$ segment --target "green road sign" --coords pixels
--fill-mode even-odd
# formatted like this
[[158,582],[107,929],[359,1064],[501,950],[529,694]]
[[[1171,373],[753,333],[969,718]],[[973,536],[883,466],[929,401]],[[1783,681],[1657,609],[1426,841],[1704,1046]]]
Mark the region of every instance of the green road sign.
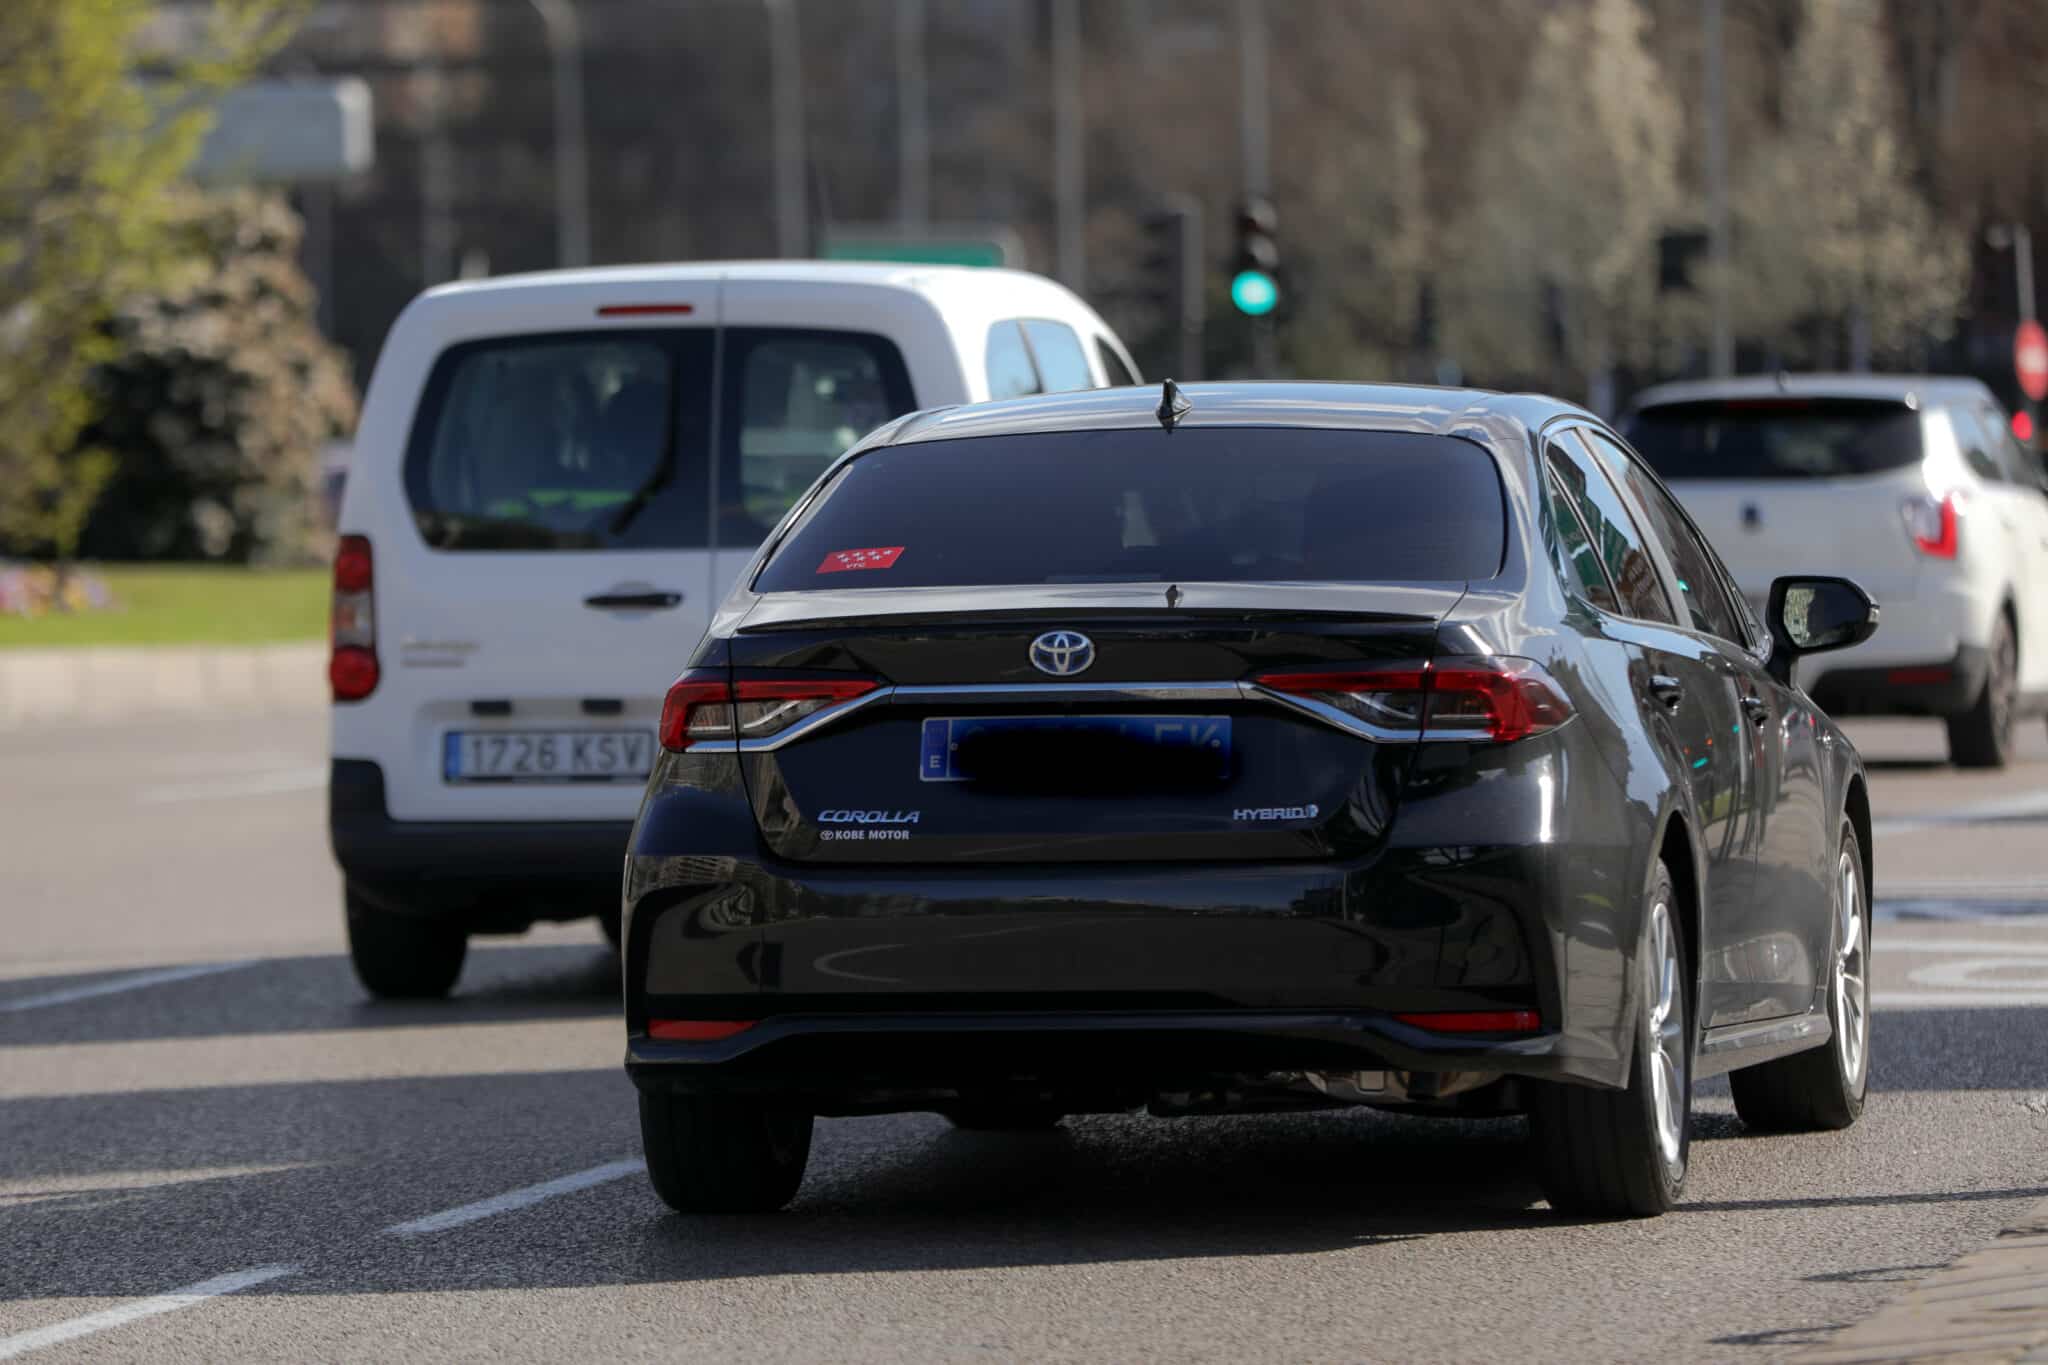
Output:
[[1262,271],[1246,270],[1238,273],[1231,281],[1230,294],[1233,303],[1242,314],[1254,317],[1265,316],[1273,311],[1278,301],[1278,287],[1272,276]]
[[835,225],[824,230],[818,256],[828,260],[914,263],[982,267],[1022,267],[1022,252],[1014,233],[1002,226],[945,228],[919,233],[887,225]]

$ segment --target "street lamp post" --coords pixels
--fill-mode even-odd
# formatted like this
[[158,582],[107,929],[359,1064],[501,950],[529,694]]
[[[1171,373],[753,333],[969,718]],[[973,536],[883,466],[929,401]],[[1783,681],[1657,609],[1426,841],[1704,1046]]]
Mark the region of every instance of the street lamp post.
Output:
[[775,203],[779,253],[787,259],[807,255],[807,221],[804,110],[800,65],[800,33],[793,0],[765,0],[770,27]]
[[557,248],[558,265],[566,267],[585,266],[590,260],[587,146],[580,21],[571,0],[529,0],[543,23],[552,69]]

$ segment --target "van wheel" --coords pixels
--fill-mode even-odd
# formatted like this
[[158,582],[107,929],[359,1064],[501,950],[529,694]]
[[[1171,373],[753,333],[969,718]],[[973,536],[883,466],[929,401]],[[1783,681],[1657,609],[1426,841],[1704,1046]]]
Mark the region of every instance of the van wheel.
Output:
[[1540,1182],[1556,1212],[1601,1216],[1650,1217],[1671,1209],[1682,1196],[1688,1166],[1693,1049],[1683,932],[1668,870],[1660,863],[1649,893],[1643,944],[1636,963],[1641,982],[1633,1065],[1627,1088],[1615,1092],[1555,1082],[1532,1087],[1531,1132]]
[[466,954],[467,937],[464,931],[430,915],[391,911],[373,903],[351,887],[344,892],[351,961],[359,981],[374,996],[381,999],[444,998],[457,980]]
[[810,1151],[814,1122],[810,1113],[752,1097],[678,1095],[644,1091],[638,1096],[643,1144],[650,1181],[664,1202],[681,1213],[746,1213],[775,1211],[791,1201],[801,1183]]
[[1951,761],[1955,766],[1970,768],[2002,768],[2009,762],[2013,745],[2013,723],[2016,704],[2018,670],[2017,645],[2010,621],[2000,612],[1989,654],[1989,668],[1983,689],[1969,711],[1946,717]]
[[615,953],[620,952],[622,941],[622,908],[615,906],[600,913],[598,917],[600,927],[606,940]]
[[1834,952],[1828,971],[1828,1012],[1833,1034],[1830,1044],[1732,1073],[1729,1079],[1736,1112],[1747,1126],[1766,1131],[1834,1130],[1851,1126],[1863,1111],[1868,1085],[1870,1022],[1870,933],[1868,901],[1863,893],[1861,855],[1853,829],[1844,823],[1832,887],[1831,908],[1834,919]]

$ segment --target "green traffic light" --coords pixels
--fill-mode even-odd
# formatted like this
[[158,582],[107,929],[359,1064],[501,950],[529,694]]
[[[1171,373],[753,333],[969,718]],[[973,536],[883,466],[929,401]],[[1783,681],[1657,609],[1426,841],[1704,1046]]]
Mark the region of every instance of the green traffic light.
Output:
[[1231,280],[1230,295],[1233,303],[1240,312],[1248,316],[1259,317],[1271,313],[1277,305],[1279,291],[1276,283],[1271,275],[1259,270],[1243,270]]

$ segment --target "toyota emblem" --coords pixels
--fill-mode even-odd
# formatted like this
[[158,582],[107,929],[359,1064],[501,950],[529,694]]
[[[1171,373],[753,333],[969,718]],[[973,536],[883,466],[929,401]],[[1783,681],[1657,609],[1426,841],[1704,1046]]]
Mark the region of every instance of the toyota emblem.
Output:
[[1081,674],[1094,663],[1095,650],[1092,641],[1080,633],[1062,630],[1044,633],[1032,641],[1029,650],[1030,661],[1040,671],[1050,675],[1063,677]]

